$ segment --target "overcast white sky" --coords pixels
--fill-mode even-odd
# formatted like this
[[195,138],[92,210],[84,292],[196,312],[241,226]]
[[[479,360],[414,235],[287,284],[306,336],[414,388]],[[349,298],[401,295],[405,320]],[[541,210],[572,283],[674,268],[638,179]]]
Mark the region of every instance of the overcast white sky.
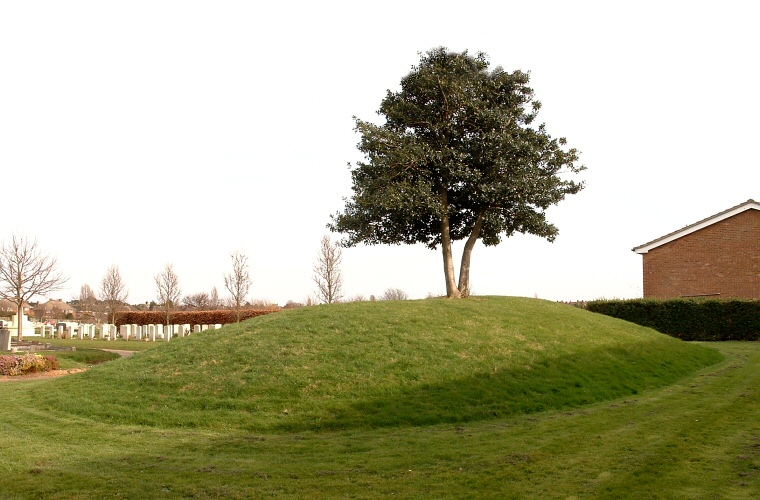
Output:
[[[0,240],[15,234],[36,239],[70,278],[65,289],[50,298],[72,299],[86,282],[96,291],[109,265],[120,266],[132,304],[156,299],[154,276],[172,262],[184,294],[218,290],[224,297],[223,273],[230,271],[230,251],[241,250],[250,257],[253,299],[302,301],[313,292],[312,268],[326,224],[351,193],[348,163],[360,159],[352,116],[373,120],[382,99],[419,60],[419,53],[437,46],[488,53],[493,66],[531,71],[531,84],[543,106],[539,118],[554,137],[564,136],[581,154],[587,188],[550,210],[549,217],[561,230],[555,244],[530,236],[514,236],[495,248],[474,248],[471,279],[475,294],[519,295],[562,300],[641,297],[641,258],[632,248],[752,198],[760,200],[758,144],[760,89],[758,12],[754,1],[641,1],[635,2],[499,1],[269,2],[231,1],[0,1]],[[380,294],[389,287],[403,288],[414,299],[445,292],[440,254],[417,245],[346,248],[343,266],[345,296]]]

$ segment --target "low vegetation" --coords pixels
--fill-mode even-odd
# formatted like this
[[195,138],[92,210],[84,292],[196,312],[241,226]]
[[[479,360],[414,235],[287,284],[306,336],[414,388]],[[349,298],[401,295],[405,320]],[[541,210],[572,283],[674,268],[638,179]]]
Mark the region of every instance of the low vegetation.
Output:
[[288,311],[184,338],[63,378],[0,384],[3,406],[0,433],[5,453],[0,454],[0,490],[5,498],[310,498],[317,497],[386,498],[755,498],[760,490],[760,343],[695,344],[683,342],[642,327],[572,307],[529,299],[481,298],[465,301],[438,300],[339,304]]
[[743,340],[755,341],[760,340],[760,300],[707,298],[678,298],[665,300],[659,299],[608,300],[591,301],[586,306],[588,310],[618,318],[655,329],[683,340],[712,341]]
[[52,371],[58,369],[60,365],[57,359],[53,356],[44,356],[34,353],[26,353],[24,354],[0,355],[0,376],[19,376],[31,373]]

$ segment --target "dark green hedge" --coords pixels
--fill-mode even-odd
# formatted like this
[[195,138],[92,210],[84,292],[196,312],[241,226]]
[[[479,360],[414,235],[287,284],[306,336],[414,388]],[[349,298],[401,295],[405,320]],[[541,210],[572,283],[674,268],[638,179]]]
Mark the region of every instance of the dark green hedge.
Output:
[[636,299],[634,300],[614,300],[592,301],[587,304],[588,310],[628,321],[652,328],[663,333],[685,340],[712,341],[739,340],[760,341],[760,300],[678,299],[664,300]]

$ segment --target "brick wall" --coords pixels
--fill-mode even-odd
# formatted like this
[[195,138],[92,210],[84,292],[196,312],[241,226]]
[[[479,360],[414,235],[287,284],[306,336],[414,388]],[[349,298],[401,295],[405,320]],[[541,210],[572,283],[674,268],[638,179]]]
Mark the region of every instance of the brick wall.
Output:
[[643,255],[643,286],[645,298],[668,298],[685,296],[718,294],[722,297],[760,298],[760,210],[750,209],[656,248]]

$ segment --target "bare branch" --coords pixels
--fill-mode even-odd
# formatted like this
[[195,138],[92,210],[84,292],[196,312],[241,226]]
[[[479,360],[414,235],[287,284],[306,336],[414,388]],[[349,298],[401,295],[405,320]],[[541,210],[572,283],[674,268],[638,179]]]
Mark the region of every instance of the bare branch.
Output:
[[163,271],[154,277],[157,288],[159,301],[166,314],[166,325],[169,326],[171,317],[172,310],[175,308],[179,301],[181,293],[179,286],[179,280],[171,264],[167,263]]
[[108,269],[101,282],[101,295],[102,299],[106,305],[111,324],[115,324],[115,315],[119,307],[126,301],[128,294],[121,276],[118,266],[112,264]]
[[37,245],[37,240],[31,241],[23,237],[13,235],[10,242],[4,243],[0,249],[0,297],[9,300],[17,306],[18,322],[18,338],[22,341],[23,309],[23,303],[37,295],[43,296],[60,289],[67,280],[59,271],[57,260],[41,252]]
[[231,256],[233,269],[231,273],[224,275],[224,280],[225,288],[230,292],[232,301],[234,305],[237,315],[237,322],[240,322],[240,310],[243,302],[250,289],[251,281],[248,269],[247,256],[241,252],[235,251]]
[[342,275],[339,266],[342,260],[342,253],[341,249],[337,243],[333,244],[328,235],[324,235],[321,240],[317,261],[314,266],[313,271],[313,279],[317,287],[317,298],[324,303],[331,303],[336,302],[342,298]]

